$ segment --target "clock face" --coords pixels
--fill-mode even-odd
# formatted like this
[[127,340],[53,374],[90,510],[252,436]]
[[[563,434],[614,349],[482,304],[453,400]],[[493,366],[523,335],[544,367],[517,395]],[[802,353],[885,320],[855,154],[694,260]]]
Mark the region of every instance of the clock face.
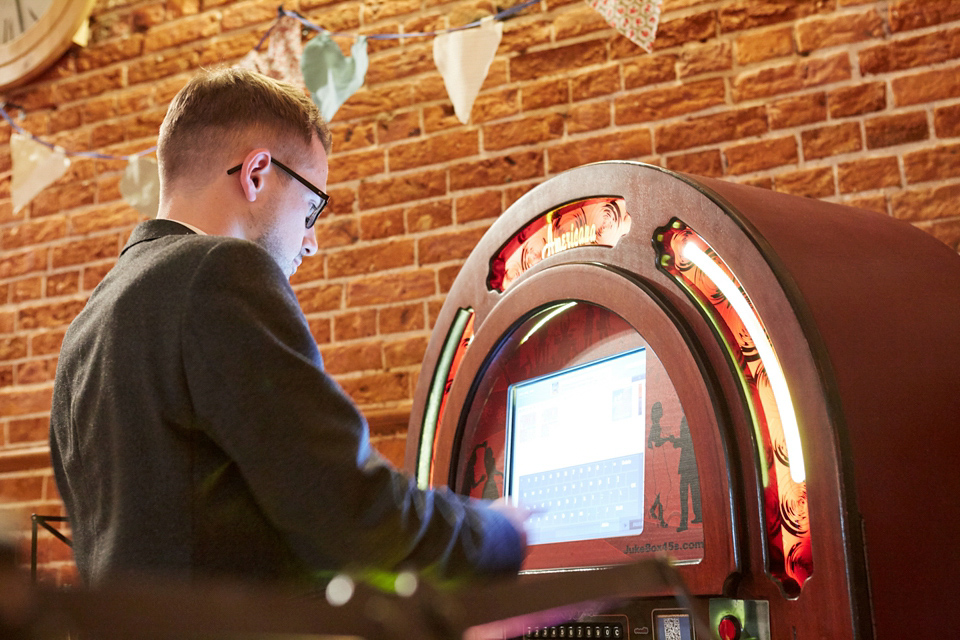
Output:
[[51,8],[53,0],[3,0],[0,4],[0,44],[8,44],[24,34],[28,29],[38,22],[45,13]]
[[21,84],[35,77],[62,56],[70,46],[73,36],[89,16],[95,0],[0,0],[0,90]]

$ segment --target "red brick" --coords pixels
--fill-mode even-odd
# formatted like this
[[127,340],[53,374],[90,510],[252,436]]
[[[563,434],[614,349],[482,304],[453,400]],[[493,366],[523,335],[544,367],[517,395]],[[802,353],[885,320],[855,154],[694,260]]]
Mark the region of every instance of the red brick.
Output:
[[440,293],[444,294],[448,293],[451,289],[463,265],[458,263],[441,268],[438,272],[438,280]]
[[377,141],[381,144],[418,136],[422,133],[419,112],[415,110],[411,110],[387,115],[377,121],[376,129],[377,133]]
[[417,269],[399,273],[382,275],[353,280],[347,286],[347,307],[357,307],[398,302],[424,298],[434,295],[436,291],[435,276],[433,271],[428,269]]
[[863,114],[882,110],[886,108],[886,83],[876,82],[866,84],[840,88],[829,92],[828,97],[830,116],[836,118]]
[[400,50],[382,54],[375,59],[375,63],[370,65],[364,81],[372,85],[395,80],[436,70],[436,65],[433,58],[432,43],[420,45],[405,46]]
[[79,292],[80,280],[80,271],[72,271],[70,272],[52,274],[47,277],[45,292],[46,297],[55,297],[65,295],[70,295]]
[[406,220],[406,228],[412,233],[434,229],[452,224],[452,204],[450,200],[442,200],[444,201],[429,202],[411,207],[404,212]]
[[684,154],[666,157],[666,167],[670,170],[708,177],[723,177],[723,160],[719,150],[714,149],[705,151]]
[[558,47],[534,53],[526,53],[510,59],[510,76],[513,81],[533,80],[539,78],[544,78],[553,74],[565,73],[571,70],[578,70],[588,66],[604,62],[606,58],[606,51],[605,40],[593,40],[576,44]]
[[934,126],[937,137],[943,138],[960,136],[960,104],[937,108],[934,113]]
[[427,346],[427,337],[418,336],[384,343],[383,352],[385,364],[387,369],[398,367],[415,365],[419,365],[423,360]]
[[360,216],[360,236],[365,239],[378,239],[393,236],[400,235],[405,232],[404,220],[404,213],[403,209],[390,209]]
[[552,25],[553,21],[545,18],[533,21],[508,20],[504,24],[503,36],[498,51],[507,52],[523,52],[532,47],[551,43],[553,29]]
[[374,181],[361,181],[359,192],[360,205],[362,209],[369,209],[397,204],[403,202],[442,195],[446,193],[446,170],[442,169],[415,173]]
[[915,29],[948,22],[960,18],[960,6],[953,0],[893,0],[889,7],[889,18],[891,30],[895,32]]
[[0,338],[0,361],[7,361],[21,359],[27,356],[27,339],[21,336]]
[[405,14],[414,13],[420,9],[420,4],[419,0],[393,0],[387,3],[365,4],[363,8],[363,23],[368,24],[380,20],[396,17]]
[[353,180],[370,177],[385,172],[385,158],[383,149],[376,149],[343,154],[337,154],[336,159],[330,166],[329,175],[329,184],[336,184]]
[[682,122],[660,126],[656,130],[656,152],[662,153],[758,135],[768,130],[764,107],[751,107],[692,119]]
[[792,29],[788,27],[778,27],[757,32],[747,32],[737,37],[735,41],[736,58],[738,65],[744,65],[790,55],[794,52]]
[[335,278],[391,269],[414,265],[414,242],[410,240],[392,240],[386,242],[367,245],[329,253],[327,259],[328,277]]
[[52,388],[43,388],[34,390],[4,389],[0,390],[0,415],[7,417],[20,416],[29,414],[49,412],[51,404]]
[[561,137],[564,130],[563,116],[558,113],[548,113],[546,114],[489,125],[483,128],[484,149],[496,151],[516,146],[532,146]]
[[359,344],[335,345],[324,348],[321,352],[324,362],[325,369],[333,375],[357,371],[364,371],[377,370],[383,368],[383,359],[381,349],[381,343],[379,341]]
[[881,195],[854,197],[845,200],[844,203],[849,206],[877,212],[885,215],[889,215],[887,200],[887,196]]
[[707,11],[670,20],[661,20],[657,29],[656,38],[653,43],[654,50],[658,50],[676,46],[689,42],[704,41],[717,35],[717,17],[715,11]]
[[340,152],[357,150],[372,146],[376,144],[375,132],[376,126],[373,122],[367,122],[359,123],[354,122],[350,123],[332,123],[330,127],[332,138],[332,147],[338,155],[338,163]]
[[841,14],[822,17],[809,18],[799,22],[796,26],[798,53],[806,53],[816,49],[858,42],[883,36],[883,20],[874,8],[860,13]]
[[470,254],[486,231],[486,227],[454,231],[427,236],[418,240],[418,256],[420,264],[424,265],[434,263],[466,258]]
[[21,308],[18,316],[20,328],[25,329],[48,328],[67,325],[75,318],[84,305],[84,300],[70,300],[66,301]]
[[950,59],[960,57],[960,29],[952,29],[941,32],[927,34],[893,41],[862,50],[859,54],[859,63],[863,74],[877,74],[929,65]]
[[356,404],[361,405],[403,400],[410,398],[410,374],[403,372],[394,372],[364,375],[359,377],[340,380],[342,388]]
[[891,199],[891,207],[893,215],[898,218],[910,221],[922,221],[957,217],[957,203],[960,199],[960,184],[952,184],[943,186],[896,192]]
[[316,235],[319,249],[321,250],[353,244],[359,237],[356,219],[352,216],[344,215],[325,219],[321,218],[316,225]]
[[393,434],[384,436],[375,436],[371,438],[371,443],[381,456],[382,456],[397,468],[402,468],[405,460],[406,438],[406,434]]
[[330,343],[332,341],[331,322],[328,318],[313,318],[308,321],[311,334],[318,345]]
[[46,382],[53,382],[56,372],[57,358],[43,360],[32,360],[16,365],[16,376],[17,384],[24,385],[38,384]]
[[[0,245],[5,251],[43,243],[65,237],[65,217],[57,217],[25,222],[13,227],[4,228],[0,234]],[[1,267],[0,269],[0,276],[4,275]]]
[[220,15],[216,13],[205,13],[195,16],[185,18],[153,27],[146,32],[143,48],[144,52],[151,52],[198,40],[202,38],[208,38],[220,32]]
[[605,160],[632,160],[650,154],[652,150],[650,129],[645,128],[620,130],[616,133],[565,143],[548,148],[549,172],[555,173],[588,163]]
[[729,70],[733,67],[732,47],[729,41],[709,42],[705,44],[693,44],[685,46],[681,53],[678,68],[679,77],[683,78],[706,73]]
[[488,218],[498,217],[503,210],[501,194],[497,191],[487,189],[479,192],[458,197],[455,201],[456,219],[458,223],[463,223]]
[[37,475],[7,475],[0,484],[0,501],[13,502],[19,502],[38,501],[42,499],[43,476]]
[[659,55],[643,57],[637,60],[624,63],[623,70],[624,85],[626,89],[632,89],[653,84],[671,81],[677,78],[676,66],[677,62],[677,56]]
[[557,41],[580,36],[601,30],[609,29],[609,25],[600,13],[591,7],[584,4],[558,14],[554,21],[555,37]]
[[616,99],[614,103],[616,124],[620,125],[664,119],[675,116],[702,110],[714,106],[725,103],[726,93],[724,80],[719,78],[685,84],[677,87],[650,90],[637,94],[630,94]]
[[571,134],[606,128],[611,125],[611,110],[609,102],[605,101],[576,105],[570,108],[566,122],[567,132]]
[[894,101],[897,106],[901,106],[931,102],[948,98],[960,97],[960,66],[951,68],[939,69],[905,77],[895,77],[892,82]]
[[846,193],[901,186],[901,180],[898,159],[894,156],[873,158],[865,158],[838,165],[838,185],[841,193]]
[[471,117],[472,123],[481,123],[511,116],[519,113],[519,90],[515,88],[508,88],[503,90],[480,94],[474,103]]
[[929,133],[926,113],[919,111],[908,113],[878,117],[865,121],[864,125],[867,143],[867,148],[872,149],[925,140],[929,137]]
[[55,268],[82,264],[99,260],[118,257],[120,249],[120,237],[112,235],[100,236],[88,239],[76,241],[54,247],[52,253],[52,266]]
[[951,144],[912,152],[904,155],[904,169],[908,184],[933,180],[941,180],[960,176],[960,144]]
[[9,438],[10,444],[19,444],[35,442],[40,443],[46,443],[49,436],[49,419],[45,418],[26,418],[11,420],[8,427]]
[[862,139],[859,122],[850,122],[801,132],[802,147],[805,160],[829,157],[862,149]]
[[921,225],[916,225],[951,248],[955,250],[960,250],[960,219],[955,219],[951,220],[935,221],[933,223]]
[[496,185],[542,176],[544,172],[542,151],[532,150],[530,151],[517,151],[510,154],[477,161],[462,163],[452,166],[450,170],[450,190],[457,190]]
[[833,9],[833,3],[820,0],[738,0],[725,3],[719,14],[721,32],[740,31],[755,27],[779,23],[793,20],[822,11],[828,11]]
[[355,189],[350,187],[336,187],[332,186],[327,190],[330,196],[329,209],[329,214],[325,209],[324,217],[328,218],[352,213],[357,199],[357,193]]
[[91,41],[87,47],[76,50],[76,64],[78,72],[84,72],[105,67],[114,63],[133,59],[141,55],[143,51],[143,42],[144,36],[140,34],[132,34],[125,37],[117,38],[106,41],[95,42]]
[[585,100],[601,96],[607,96],[620,90],[621,83],[619,67],[610,67],[579,74],[573,77],[571,81],[571,95],[574,102]]
[[[187,51],[171,55],[158,54],[139,58],[129,64],[127,74],[129,86],[145,82],[150,82],[194,69],[200,65],[200,55],[195,51]],[[99,91],[92,95],[99,95]]]
[[413,303],[382,308],[378,311],[379,319],[379,334],[389,334],[423,330],[425,326],[424,308],[422,303]]
[[742,101],[798,91],[807,88],[847,80],[851,77],[850,55],[846,52],[841,52],[822,58],[812,58],[783,65],[742,73],[733,79],[734,101]]
[[39,276],[31,278],[18,280],[11,284],[10,297],[10,301],[15,304],[31,300],[36,300],[42,297],[43,293],[42,288],[42,278]]
[[570,93],[567,78],[553,79],[541,82],[533,82],[521,88],[520,99],[522,111],[530,111],[538,109],[567,103],[570,99]]
[[827,100],[825,92],[818,92],[778,100],[768,105],[767,110],[770,121],[770,125],[772,129],[786,128],[823,121],[827,120]]
[[341,107],[337,113],[337,118],[344,121],[365,117],[375,117],[380,114],[408,108],[414,104],[414,86],[408,82],[391,84],[374,87],[366,86],[356,91]]
[[30,339],[30,353],[34,356],[49,355],[59,353],[66,330],[60,330],[50,330],[33,333]]
[[737,145],[724,149],[724,154],[727,159],[727,172],[734,175],[753,172],[774,167],[797,163],[798,159],[797,143],[794,136],[786,136],[784,137]]
[[0,262],[0,278],[11,278],[35,272],[47,270],[47,250],[43,249],[30,249],[23,251],[14,253],[5,249],[3,258]]
[[98,285],[112,268],[114,262],[95,265],[87,265],[83,267],[82,284],[83,291],[90,291]]
[[343,289],[341,285],[326,284],[318,286],[301,288],[297,290],[297,297],[301,307],[305,314],[326,311],[331,311],[341,308],[341,301]]
[[776,191],[796,195],[815,198],[822,198],[835,195],[834,179],[832,170],[828,167],[808,169],[778,175],[774,178]]
[[69,229],[72,235],[86,235],[97,232],[125,228],[132,228],[142,219],[142,214],[124,202],[116,205],[102,206],[86,211],[69,215]]

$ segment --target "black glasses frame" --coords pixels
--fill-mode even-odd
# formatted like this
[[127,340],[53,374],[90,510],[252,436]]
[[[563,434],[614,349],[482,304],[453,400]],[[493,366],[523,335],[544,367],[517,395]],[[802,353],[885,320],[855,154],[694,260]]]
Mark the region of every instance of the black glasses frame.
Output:
[[[316,221],[328,203],[330,196],[281,162],[272,157],[270,161],[299,182],[320,198],[320,203],[313,206],[308,214],[306,218],[305,225],[307,229],[313,227]],[[226,171],[227,175],[231,175],[239,171],[242,167],[242,163]]]

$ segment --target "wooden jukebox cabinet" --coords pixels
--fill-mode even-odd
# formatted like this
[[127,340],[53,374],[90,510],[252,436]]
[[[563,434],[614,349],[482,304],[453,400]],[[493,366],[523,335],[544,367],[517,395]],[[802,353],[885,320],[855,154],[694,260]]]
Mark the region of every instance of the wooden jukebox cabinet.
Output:
[[[815,639],[943,637],[960,629],[959,608],[946,600],[960,567],[956,530],[960,477],[954,462],[960,448],[960,256],[919,229],[877,213],[676,173],[633,162],[591,164],[562,174],[527,193],[497,220],[468,259],[445,300],[426,355],[411,418],[406,465],[422,485],[447,485],[464,494],[488,499],[506,495],[534,509],[525,572],[576,571],[661,554],[671,556],[692,595],[694,612],[721,638]],[[663,599],[638,598],[603,616],[527,633],[532,637],[603,637],[658,640],[698,637],[690,615],[665,593]]]

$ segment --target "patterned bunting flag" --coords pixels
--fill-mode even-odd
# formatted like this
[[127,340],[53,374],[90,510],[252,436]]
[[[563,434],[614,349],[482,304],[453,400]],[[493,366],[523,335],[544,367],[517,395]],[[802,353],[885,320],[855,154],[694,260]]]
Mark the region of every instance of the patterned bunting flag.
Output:
[[655,38],[662,6],[662,0],[585,0],[589,5],[600,13],[608,23],[620,33],[649,53],[652,49],[652,43]]

